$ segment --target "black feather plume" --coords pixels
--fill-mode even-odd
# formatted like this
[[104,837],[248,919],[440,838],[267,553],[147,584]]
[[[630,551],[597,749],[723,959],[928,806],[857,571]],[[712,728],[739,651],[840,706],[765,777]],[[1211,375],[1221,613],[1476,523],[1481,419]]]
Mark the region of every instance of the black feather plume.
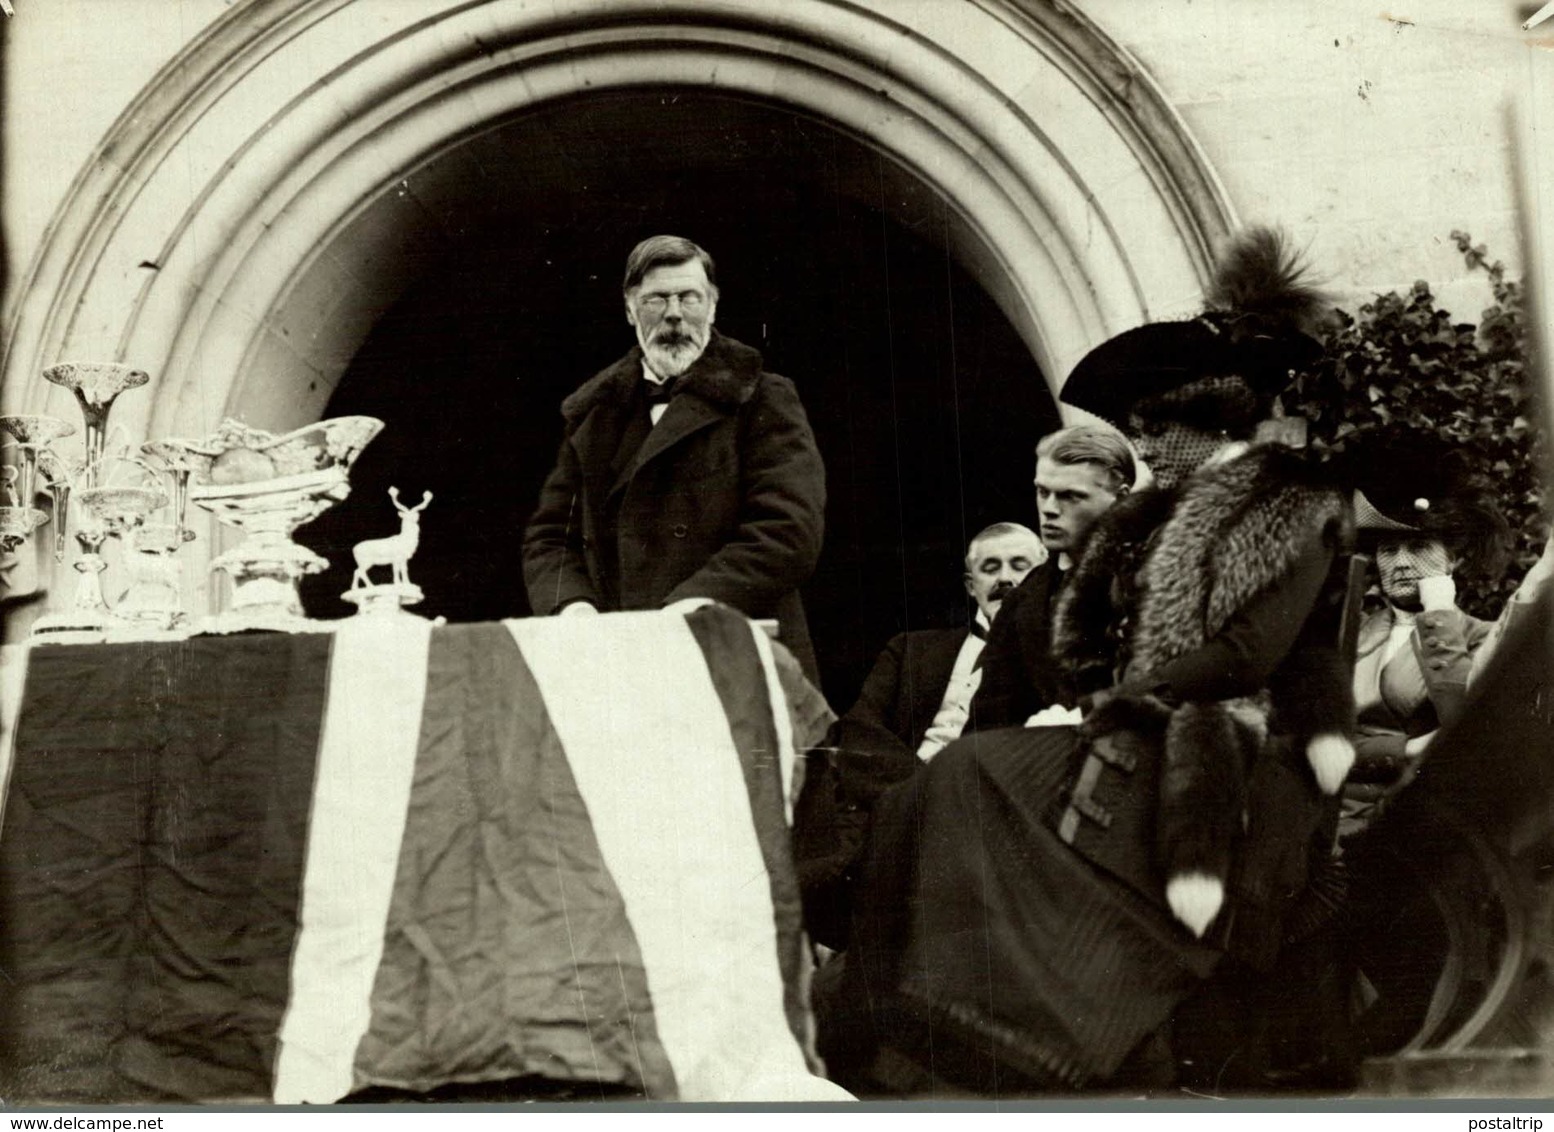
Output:
[[1249,317],[1262,324],[1279,326],[1317,336],[1330,313],[1331,301],[1309,278],[1309,268],[1299,253],[1290,248],[1283,232],[1267,227],[1254,227],[1239,235],[1220,257],[1206,296],[1209,310],[1233,316]]

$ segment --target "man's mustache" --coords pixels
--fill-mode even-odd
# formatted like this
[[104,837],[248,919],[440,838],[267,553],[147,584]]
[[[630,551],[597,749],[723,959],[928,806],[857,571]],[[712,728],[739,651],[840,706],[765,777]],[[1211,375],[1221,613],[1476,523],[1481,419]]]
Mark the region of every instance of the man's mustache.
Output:
[[693,345],[697,343],[697,338],[693,335],[680,330],[666,329],[658,332],[653,338],[653,343],[660,346],[671,348],[683,345]]
[[989,592],[989,600],[997,600],[1001,599],[1016,588],[1013,582],[1007,580],[1003,580],[996,583]]

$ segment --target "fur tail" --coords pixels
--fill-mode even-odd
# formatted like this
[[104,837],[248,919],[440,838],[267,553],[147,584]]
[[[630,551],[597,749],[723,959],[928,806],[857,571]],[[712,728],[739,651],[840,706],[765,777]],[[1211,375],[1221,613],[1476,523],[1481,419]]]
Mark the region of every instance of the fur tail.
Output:
[[1260,747],[1263,737],[1258,728],[1224,703],[1186,703],[1175,709],[1166,731],[1157,838],[1158,860],[1167,879],[1193,873],[1228,883],[1235,846],[1241,835],[1246,801],[1246,770]]

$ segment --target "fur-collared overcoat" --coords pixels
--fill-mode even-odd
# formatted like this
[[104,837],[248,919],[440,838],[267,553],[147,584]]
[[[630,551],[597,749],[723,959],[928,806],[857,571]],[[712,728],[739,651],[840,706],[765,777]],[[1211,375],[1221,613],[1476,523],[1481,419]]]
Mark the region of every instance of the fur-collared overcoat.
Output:
[[524,575],[533,612],[542,616],[581,599],[605,611],[655,609],[689,596],[711,598],[757,618],[777,618],[782,639],[814,679],[814,659],[798,588],[813,573],[822,544],[825,498],[824,468],[806,415],[791,380],[765,371],[759,352],[714,331],[704,354],[678,381],[665,413],[623,466],[618,456],[631,414],[646,411],[635,390],[643,379],[640,347],[586,382],[563,402],[564,433],[556,466],[546,480],[524,538]]
[[1338,624],[1342,592],[1335,563],[1347,547],[1349,516],[1345,497],[1300,452],[1269,444],[1194,473],[1175,492],[1152,490],[1125,500],[1100,521],[1054,611],[1054,651],[1081,695],[1096,695],[1084,725],[1089,750],[1057,819],[1063,840],[1157,902],[1169,877],[1196,872],[1220,878],[1230,890],[1229,908],[1219,917],[1215,938],[1255,961],[1270,960],[1284,906],[1304,888],[1310,853],[1320,853],[1318,828],[1331,810],[1304,759],[1305,741],[1321,733],[1354,734],[1354,709],[1348,674],[1338,652]]

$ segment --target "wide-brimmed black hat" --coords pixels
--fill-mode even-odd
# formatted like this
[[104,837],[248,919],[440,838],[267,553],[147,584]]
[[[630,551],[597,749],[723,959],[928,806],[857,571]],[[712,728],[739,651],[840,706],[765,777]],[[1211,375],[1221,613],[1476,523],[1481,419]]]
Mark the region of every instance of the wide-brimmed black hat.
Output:
[[1289,385],[1293,373],[1310,365],[1322,352],[1317,340],[1299,331],[1249,324],[1249,320],[1233,321],[1222,316],[1208,315],[1187,321],[1151,323],[1118,335],[1092,350],[1076,367],[1062,390],[1061,400],[1119,425],[1140,404],[1163,404],[1162,400],[1196,382],[1215,377],[1240,377],[1254,401],[1266,406]]
[[1495,499],[1491,485],[1460,447],[1427,430],[1403,425],[1381,425],[1349,434],[1336,458],[1335,469],[1341,481],[1354,490],[1355,529],[1364,543],[1404,540],[1411,536],[1435,539],[1445,544],[1467,571],[1494,574],[1502,567],[1510,540],[1509,527]]
[[1193,399],[1172,397],[1196,383],[1215,378],[1239,378],[1247,411],[1266,409],[1291,380],[1292,373],[1310,365],[1321,355],[1321,345],[1309,331],[1319,322],[1326,303],[1319,291],[1303,282],[1306,270],[1277,231],[1258,227],[1242,235],[1220,259],[1206,296],[1209,309],[1193,319],[1152,323],[1123,332],[1091,350],[1072,371],[1060,394],[1063,401],[1120,425],[1143,404],[1168,413]]

